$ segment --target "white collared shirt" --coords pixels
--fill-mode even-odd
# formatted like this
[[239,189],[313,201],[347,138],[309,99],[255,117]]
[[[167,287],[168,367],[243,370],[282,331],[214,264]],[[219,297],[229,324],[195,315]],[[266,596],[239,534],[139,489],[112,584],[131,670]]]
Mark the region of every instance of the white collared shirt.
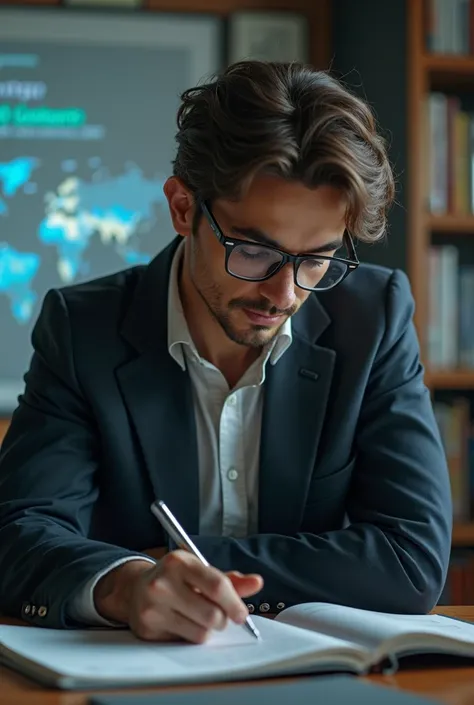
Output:
[[[170,355],[183,370],[187,369],[190,377],[193,393],[198,455],[200,506],[199,535],[242,537],[258,532],[258,480],[265,372],[267,363],[276,364],[292,342],[291,318],[284,323],[275,339],[263,349],[261,355],[247,370],[232,391],[220,370],[200,356],[191,337],[180,299],[178,276],[184,245],[182,241],[174,256],[170,273],[168,296],[168,347]],[[99,579],[122,563],[144,556],[133,556],[116,562],[94,576],[75,598],[70,611],[73,618],[85,624],[110,625],[108,621],[99,616],[94,606],[93,591]]]
[[191,338],[180,300],[178,281],[178,273],[183,244],[181,242],[172,264],[168,297],[168,347],[170,354],[183,369],[187,368],[192,385],[197,436],[200,500],[199,534],[203,535],[243,537],[256,532],[258,527],[258,477],[265,369],[267,362],[275,364],[292,342],[291,319],[285,322],[274,340],[262,350],[262,354],[247,370],[235,387],[231,390],[222,372],[209,362],[200,356]]

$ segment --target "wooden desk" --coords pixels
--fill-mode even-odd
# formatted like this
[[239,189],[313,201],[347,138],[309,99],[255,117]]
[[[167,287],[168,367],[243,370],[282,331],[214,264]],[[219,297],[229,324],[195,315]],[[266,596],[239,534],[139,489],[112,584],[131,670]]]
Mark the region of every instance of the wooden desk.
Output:
[[[457,668],[410,670],[403,671],[393,676],[368,676],[367,681],[378,683],[385,686],[413,692],[424,695],[447,705],[474,705],[474,668]],[[90,693],[78,692],[73,693],[62,691],[45,689],[25,678],[3,667],[0,667],[0,705],[86,705]],[[474,622],[474,606],[470,607],[439,607],[435,612],[468,620]],[[3,618],[0,623],[19,624],[21,622]],[[188,690],[198,686],[187,686]],[[215,687],[227,687],[223,685]]]

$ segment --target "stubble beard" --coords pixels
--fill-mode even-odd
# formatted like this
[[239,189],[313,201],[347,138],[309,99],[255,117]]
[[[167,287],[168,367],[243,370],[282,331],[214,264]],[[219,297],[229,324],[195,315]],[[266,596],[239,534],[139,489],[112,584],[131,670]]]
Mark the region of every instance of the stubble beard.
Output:
[[216,320],[228,338],[233,342],[240,345],[253,348],[259,348],[270,343],[277,335],[283,323],[276,328],[271,328],[249,324],[248,330],[238,330],[234,325],[232,319],[232,312],[244,309],[241,305],[237,303],[230,302],[228,310],[223,311],[221,302],[222,298],[219,291],[214,284],[205,295],[201,288],[196,286],[198,292],[205,304],[212,317]]
[[[249,328],[245,330],[237,330],[232,321],[232,312],[238,310],[242,311],[245,306],[238,300],[229,302],[227,310],[223,310],[221,293],[219,287],[215,284],[211,284],[204,288],[200,286],[195,275],[195,272],[191,271],[191,277],[194,287],[206,306],[210,314],[218,323],[228,338],[236,344],[252,348],[260,348],[270,343],[277,335],[284,322],[274,329],[265,326],[253,325],[249,322]],[[256,309],[271,314],[272,309],[255,302],[247,302],[245,307]],[[203,280],[209,279],[204,271]]]

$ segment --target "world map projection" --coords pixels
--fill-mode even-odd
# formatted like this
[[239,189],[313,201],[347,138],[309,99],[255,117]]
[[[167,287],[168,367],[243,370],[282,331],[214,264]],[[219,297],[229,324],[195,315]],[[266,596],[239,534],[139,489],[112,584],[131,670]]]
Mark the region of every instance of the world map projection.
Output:
[[[55,190],[44,193],[44,214],[37,226],[35,235],[37,246],[33,251],[22,251],[7,240],[0,241],[0,294],[8,298],[11,315],[20,326],[31,319],[38,296],[35,286],[35,280],[43,264],[45,248],[54,248],[57,273],[61,282],[66,285],[92,275],[93,271],[88,253],[93,239],[98,239],[102,247],[113,249],[125,266],[149,263],[152,254],[141,249],[141,237],[155,225],[155,207],[164,206],[163,178],[147,179],[136,165],[130,165],[119,175],[111,176],[106,169],[100,168],[100,159],[90,160],[98,168],[89,182],[75,174],[76,160],[64,160],[61,171],[68,173],[59,182]],[[8,162],[0,163],[0,218],[8,218],[10,200],[21,190],[25,193],[37,193],[37,185],[32,179],[39,166],[38,159],[22,156]]]
[[145,266],[176,237],[163,187],[167,178],[173,174],[176,146],[177,115],[183,92],[215,72],[221,66],[221,19],[209,16],[188,18],[165,13],[114,13],[96,8],[75,13],[68,8],[22,6],[19,10],[0,2],[0,417],[11,417],[25,389],[25,378],[35,354],[36,339],[33,335],[47,292],[105,277],[134,266]]

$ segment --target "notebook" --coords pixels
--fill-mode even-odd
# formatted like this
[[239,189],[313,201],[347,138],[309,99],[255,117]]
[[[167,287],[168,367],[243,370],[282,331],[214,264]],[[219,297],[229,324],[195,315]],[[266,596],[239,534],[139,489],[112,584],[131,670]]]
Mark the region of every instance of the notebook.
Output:
[[54,630],[39,627],[0,626],[0,660],[41,682],[64,689],[78,689],[233,681],[283,675],[311,674],[321,672],[365,674],[381,669],[396,670],[399,657],[408,655],[432,653],[474,657],[474,625],[438,615],[405,615],[381,613],[325,603],[307,603],[285,609],[273,620],[262,617],[253,617],[263,639],[257,640],[243,627],[232,623],[223,631],[214,631],[206,644],[198,645],[183,642],[154,643],[137,640],[129,630],[120,629]]
[[266,702],[275,705],[355,705],[435,705],[436,701],[430,700],[399,690],[357,680],[352,676],[330,676],[306,677],[275,683],[238,684],[226,687],[224,691],[218,688],[206,688],[171,691],[169,689],[154,693],[137,692],[117,695],[102,694],[92,696],[89,700],[89,705],[224,705],[261,705]]

